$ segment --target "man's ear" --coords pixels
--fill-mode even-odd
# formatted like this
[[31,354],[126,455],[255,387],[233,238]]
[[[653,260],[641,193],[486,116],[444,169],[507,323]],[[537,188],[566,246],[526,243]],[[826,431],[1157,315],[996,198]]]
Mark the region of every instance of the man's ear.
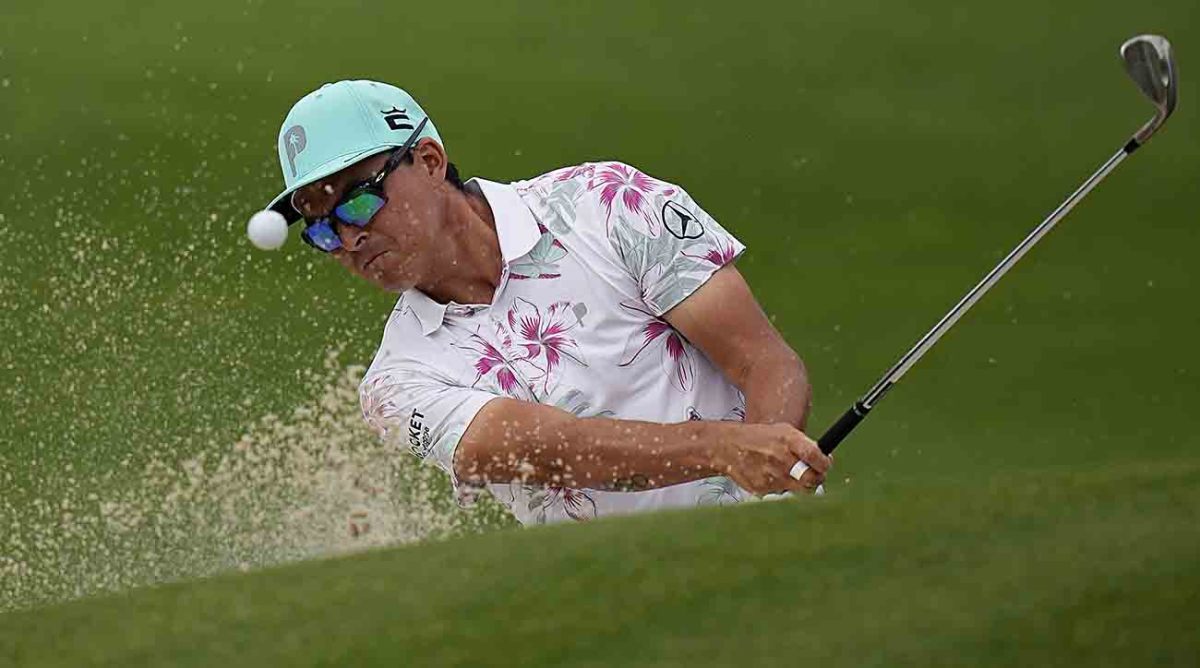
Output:
[[438,142],[430,138],[426,137],[419,140],[411,149],[414,165],[418,166],[431,177],[437,181],[444,181],[448,163],[448,158],[444,149]]

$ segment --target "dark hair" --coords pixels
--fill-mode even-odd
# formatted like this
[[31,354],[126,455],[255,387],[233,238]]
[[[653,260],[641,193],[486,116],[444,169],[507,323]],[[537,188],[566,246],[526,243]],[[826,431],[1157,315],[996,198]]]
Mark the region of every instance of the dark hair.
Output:
[[[446,171],[445,180],[460,191],[464,191],[464,186],[457,168],[452,162],[448,162]],[[401,158],[401,162],[407,164],[412,164],[414,159],[410,150]]]
[[465,189],[461,179],[457,168],[452,162],[448,162],[445,178],[448,181],[455,187],[461,191]]

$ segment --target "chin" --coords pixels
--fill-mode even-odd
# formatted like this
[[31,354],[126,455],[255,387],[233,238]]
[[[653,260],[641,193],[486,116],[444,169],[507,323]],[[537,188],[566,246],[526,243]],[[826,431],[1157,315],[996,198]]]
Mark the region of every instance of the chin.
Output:
[[355,271],[359,276],[378,288],[388,292],[400,293],[414,286],[410,274],[410,266],[408,262],[398,260],[394,253],[388,253],[386,256],[378,259],[363,270]]
[[412,287],[408,282],[393,276],[383,275],[364,276],[364,278],[373,285],[387,292],[394,293],[400,293]]

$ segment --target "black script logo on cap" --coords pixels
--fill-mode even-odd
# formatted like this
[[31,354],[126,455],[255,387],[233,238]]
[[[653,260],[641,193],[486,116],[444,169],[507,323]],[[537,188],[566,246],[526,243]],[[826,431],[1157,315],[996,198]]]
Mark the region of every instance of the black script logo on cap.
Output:
[[297,174],[295,159],[298,154],[306,148],[307,142],[306,132],[301,125],[295,125],[288,129],[283,136],[284,151],[287,156],[293,179]]
[[703,235],[705,231],[701,222],[693,215],[680,205],[672,201],[668,200],[664,205],[662,212],[664,226],[670,234],[679,239],[696,239]]
[[379,112],[384,115],[384,119],[392,130],[400,130],[404,129],[411,130],[415,128],[411,123],[407,111],[393,107],[389,110]]

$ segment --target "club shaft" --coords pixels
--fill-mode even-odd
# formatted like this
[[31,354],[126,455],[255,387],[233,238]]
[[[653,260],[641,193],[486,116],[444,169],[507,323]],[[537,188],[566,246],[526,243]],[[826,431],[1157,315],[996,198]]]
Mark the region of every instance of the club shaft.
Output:
[[1140,145],[1136,140],[1131,140],[1107,161],[1039,225],[971,290],[926,334],[864,395],[817,441],[821,450],[827,454],[832,452],[837,446],[877,403],[944,334],[1045,235],[1081,200]]

